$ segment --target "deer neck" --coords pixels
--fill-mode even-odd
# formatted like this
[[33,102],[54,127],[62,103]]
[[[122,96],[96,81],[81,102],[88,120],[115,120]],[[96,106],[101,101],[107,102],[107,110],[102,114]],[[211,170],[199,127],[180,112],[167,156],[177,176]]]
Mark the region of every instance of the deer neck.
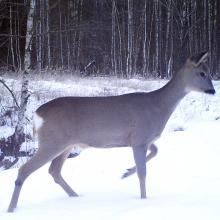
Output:
[[187,92],[184,85],[184,81],[181,77],[177,75],[178,76],[173,77],[165,86],[158,90],[157,97],[158,95],[158,102],[157,104],[158,106],[161,110],[164,116],[168,120],[171,114],[172,114],[176,107],[183,98],[187,93]]

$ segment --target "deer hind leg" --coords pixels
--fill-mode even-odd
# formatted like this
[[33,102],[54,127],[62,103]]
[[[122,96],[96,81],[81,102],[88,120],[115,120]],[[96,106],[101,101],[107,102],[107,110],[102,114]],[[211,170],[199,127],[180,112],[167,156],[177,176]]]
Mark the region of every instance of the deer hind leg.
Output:
[[[146,157],[146,163],[150,160],[157,155],[158,149],[156,145],[155,144],[151,144],[148,150],[150,150],[150,152]],[[128,177],[132,175],[136,172],[136,166],[133,167],[128,169],[127,170],[122,176],[122,178],[124,178]]]
[[15,182],[15,185],[13,193],[10,204],[8,208],[8,212],[13,212],[14,210],[17,206],[17,204],[22,186],[27,177],[32,173],[38,169],[49,161],[56,157],[57,153],[56,151],[44,152],[43,148],[39,148],[39,149],[35,155],[26,163],[19,169],[17,178]]
[[136,164],[138,177],[139,178],[140,188],[141,198],[146,198],[146,150],[147,150],[145,145],[140,145],[142,146],[137,146],[133,147],[133,151],[134,159]]
[[155,144],[151,144],[149,148],[150,152],[146,157],[146,163],[151,160],[151,159],[157,155],[158,149],[156,145]]
[[55,182],[60,185],[69,196],[78,196],[73,190],[66,182],[63,178],[61,174],[61,170],[64,163],[66,159],[70,153],[71,149],[69,149],[65,151],[64,152],[54,159],[53,160],[49,168],[49,172],[52,176],[53,177]]

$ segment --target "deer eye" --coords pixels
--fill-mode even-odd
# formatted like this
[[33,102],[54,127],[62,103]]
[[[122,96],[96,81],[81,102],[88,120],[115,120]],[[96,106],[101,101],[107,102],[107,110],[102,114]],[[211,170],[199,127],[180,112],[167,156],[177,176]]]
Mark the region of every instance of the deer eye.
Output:
[[200,76],[204,78],[206,75],[204,72],[200,72]]

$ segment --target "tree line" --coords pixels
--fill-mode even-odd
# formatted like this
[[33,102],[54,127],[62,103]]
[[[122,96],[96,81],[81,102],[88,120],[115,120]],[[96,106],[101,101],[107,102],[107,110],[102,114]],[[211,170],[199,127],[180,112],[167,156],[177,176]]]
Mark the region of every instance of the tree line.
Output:
[[28,48],[31,61],[29,69],[46,70],[66,69],[71,70],[72,74],[95,75],[113,75],[130,78],[136,75],[147,77],[157,77],[164,78],[172,76],[173,72],[178,68],[188,55],[207,50],[210,54],[209,63],[211,74],[216,78],[220,77],[220,38],[220,1],[215,0],[100,0],[2,0],[0,4],[0,67],[16,71],[24,69],[26,36],[27,36],[28,12],[32,6],[32,28]]

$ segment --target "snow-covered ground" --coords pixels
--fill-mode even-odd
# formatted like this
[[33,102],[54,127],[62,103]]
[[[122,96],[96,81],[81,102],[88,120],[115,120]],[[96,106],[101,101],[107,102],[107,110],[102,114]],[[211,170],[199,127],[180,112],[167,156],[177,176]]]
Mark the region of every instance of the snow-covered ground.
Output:
[[[0,219],[6,220],[11,219],[21,220],[32,219],[69,219],[86,220],[90,219],[99,220],[147,219],[156,220],[160,219],[179,220],[184,219],[215,220],[220,219],[219,205],[220,201],[220,148],[219,144],[220,118],[220,82],[214,83],[217,92],[215,96],[193,93],[189,94],[181,103],[169,121],[162,136],[157,142],[159,149],[158,156],[148,163],[147,188],[148,199],[144,200],[139,199],[139,187],[136,175],[123,180],[120,178],[123,172],[134,164],[131,149],[127,148],[101,149],[87,149],[76,158],[68,159],[63,168],[63,175],[67,181],[80,196],[76,198],[69,198],[61,188],[54,183],[47,171],[49,165],[46,165],[34,173],[28,178],[23,187],[17,209],[12,214],[6,213],[13,189],[18,169],[13,169],[0,172]],[[29,118],[34,110],[41,103],[58,96],[69,95],[103,95],[118,94],[136,91],[148,91],[162,86],[165,82],[151,81],[143,82],[137,79],[129,80],[101,79],[96,80],[80,79],[75,79],[68,82],[59,83],[50,81],[31,81],[31,88],[33,93],[29,107]],[[14,81],[7,81],[12,85]]]

